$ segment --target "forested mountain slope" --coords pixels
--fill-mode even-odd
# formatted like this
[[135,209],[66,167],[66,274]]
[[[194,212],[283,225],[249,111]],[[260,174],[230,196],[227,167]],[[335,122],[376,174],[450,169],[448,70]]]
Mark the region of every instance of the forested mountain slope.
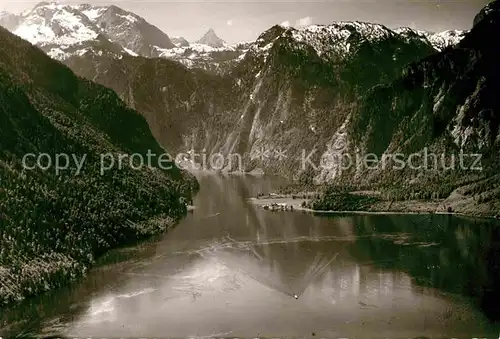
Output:
[[[101,153],[146,154],[150,150],[158,155],[164,152],[150,133],[147,123],[141,115],[126,106],[113,91],[75,76],[71,70],[46,56],[42,51],[4,29],[0,28],[0,171],[0,305],[64,284],[82,274],[98,255],[111,248],[163,231],[187,212],[182,197],[189,198],[195,185],[192,179],[174,167],[170,170],[135,166],[135,170],[125,161],[122,168],[114,166],[101,175]],[[29,153],[35,154],[26,164],[35,167],[34,157],[44,152],[55,161],[56,154],[67,154],[71,160],[86,157],[80,172],[76,163],[71,162],[68,168],[57,173],[54,166],[47,166],[47,158],[41,162],[47,169],[23,169],[23,157]]]

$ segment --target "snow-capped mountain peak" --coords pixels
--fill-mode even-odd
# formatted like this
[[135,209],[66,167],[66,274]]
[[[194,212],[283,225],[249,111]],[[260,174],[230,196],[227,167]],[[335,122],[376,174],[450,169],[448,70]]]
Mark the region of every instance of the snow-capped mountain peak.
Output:
[[151,57],[155,46],[163,48],[171,48],[175,47],[166,34],[139,16],[113,5],[109,6],[97,6],[88,4],[78,5],[69,5],[52,2],[41,2],[31,9],[24,12],[18,17],[5,14],[0,17],[0,24],[19,36],[42,48],[50,55],[62,60],[76,54],[80,55],[89,49],[89,45],[103,44],[109,47],[113,44],[112,51],[131,52],[128,54]]
[[439,33],[433,33],[406,28],[392,29],[380,24],[355,21],[340,21],[327,25],[313,25],[297,28],[284,25],[275,25],[260,35],[250,49],[249,54],[251,58],[256,57],[265,62],[275,46],[284,46],[297,50],[314,50],[316,55],[327,62],[332,62],[336,63],[345,61],[353,56],[357,56],[359,51],[364,50],[367,54],[370,49],[365,47],[383,44],[386,40],[393,46],[401,46],[401,48],[395,48],[389,57],[395,62],[401,59],[401,50],[406,46],[412,45],[417,48],[431,52],[432,50],[439,51],[456,44],[465,36],[466,31],[447,31]]
[[184,38],[179,36],[180,37],[172,37],[171,40],[173,44],[177,47],[181,47],[179,48],[185,47],[189,47],[190,45],[188,41]]
[[226,43],[225,41],[218,37],[213,29],[209,29],[204,35],[201,39],[200,39],[195,43],[211,46],[209,47],[219,48],[223,47],[227,44]]
[[86,16],[77,10],[70,6],[53,3],[40,3],[31,10],[25,12],[21,15],[19,25],[14,29],[14,33],[29,41],[34,44],[41,46],[50,45],[70,45],[90,40],[96,39],[99,31]]
[[468,31],[460,30],[449,30],[433,34],[428,37],[429,40],[434,47],[437,47],[438,50],[443,50],[448,47],[457,45],[465,36]]
[[74,8],[78,10],[86,16],[93,22],[101,16],[107,9],[107,7],[103,7],[95,6],[88,4],[82,4],[84,5],[79,5],[73,6]]
[[462,39],[466,32],[462,31],[447,31],[439,33],[433,33],[406,28],[392,30],[382,25],[364,22],[350,21],[335,22],[328,25],[313,25],[297,28],[280,25],[275,25],[261,35],[255,42],[236,45],[229,45],[217,35],[213,29],[209,29],[198,42],[190,43],[182,37],[170,38],[158,28],[148,23],[144,18],[114,5],[102,6],[88,4],[70,5],[53,2],[43,2],[19,15],[0,13],[0,24],[16,34],[36,45],[52,57],[63,61],[75,56],[81,56],[89,52],[99,56],[104,54],[119,58],[124,54],[146,57],[162,57],[176,60],[189,67],[201,67],[207,69],[220,69],[244,59],[247,52],[255,53],[265,58],[278,40],[296,49],[312,48],[320,58],[330,62],[337,62],[356,54],[357,50],[367,44],[374,44],[387,39],[396,39],[411,43],[419,40],[438,51],[457,43]]
[[209,30],[199,42],[190,44],[185,38],[178,37],[171,40],[166,34],[156,27],[150,24],[143,18],[114,5],[108,6],[101,6],[90,4],[80,4],[70,5],[53,2],[42,2],[18,16],[6,13],[0,14],[0,24],[16,34],[41,48],[51,57],[61,61],[89,54],[95,56],[109,56],[113,58],[121,58],[125,53],[132,56],[153,57],[162,57],[176,60],[189,67],[200,67],[217,71],[221,68],[225,68],[248,50],[250,44],[243,44],[230,46],[217,36],[213,30]]
[[441,51],[450,46],[455,46],[464,38],[468,31],[460,30],[449,30],[437,33],[405,27],[401,27],[394,30],[397,33],[403,36],[410,37],[419,37],[422,39],[426,39],[433,47],[437,51]]
[[112,42],[117,43],[124,48],[128,49],[141,56],[151,57],[154,46],[165,48],[171,48],[175,47],[168,36],[158,28],[150,24],[143,18],[133,13],[124,10],[114,5],[103,8],[94,7],[84,10],[88,17],[92,17],[95,24],[102,29]]
[[258,38],[252,52],[265,55],[277,41],[287,41],[297,48],[301,48],[301,46],[307,46],[311,47],[315,50],[317,55],[326,60],[332,61],[342,59],[346,57],[360,45],[365,42],[373,42],[391,37],[394,33],[383,25],[361,22],[342,21],[333,23],[329,25],[311,25],[299,28],[288,27],[281,25],[276,25],[265,32]]

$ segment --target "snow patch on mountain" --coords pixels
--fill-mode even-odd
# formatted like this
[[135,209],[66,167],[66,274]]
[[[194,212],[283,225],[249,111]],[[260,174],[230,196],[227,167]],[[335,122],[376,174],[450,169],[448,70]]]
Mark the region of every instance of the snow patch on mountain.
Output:
[[190,44],[185,38],[181,37],[172,37],[171,40],[173,44],[177,47],[186,47],[190,46]]
[[46,53],[52,58],[58,60],[63,60],[67,57],[67,53],[66,53],[60,48],[52,48]]
[[313,25],[297,28],[276,25],[261,35],[255,42],[230,45],[216,35],[213,29],[208,30],[203,37],[193,44],[181,37],[170,38],[164,33],[137,15],[115,6],[77,5],[69,5],[54,3],[41,3],[18,16],[0,12],[0,24],[21,37],[40,47],[49,55],[58,60],[63,61],[73,56],[80,56],[88,53],[120,55],[124,54],[147,57],[162,57],[178,61],[189,67],[199,67],[217,72],[243,60],[249,52],[261,56],[265,62],[270,51],[278,40],[283,41],[295,49],[312,48],[318,56],[329,62],[339,61],[355,53],[359,45],[365,42],[375,42],[396,35],[409,39],[419,39],[432,45],[437,51],[458,43],[463,37],[466,31],[447,31],[439,33],[432,33],[405,28],[391,30],[382,25],[362,22],[336,22],[329,25]]
[[407,27],[403,27],[393,30],[398,34],[409,39],[417,37],[420,37],[420,39],[428,41],[436,51],[441,51],[448,47],[457,45],[465,36],[469,32],[464,30],[449,30],[441,32],[435,33],[422,30],[418,30]]
[[135,57],[139,56],[138,54],[129,49],[125,48],[123,49],[130,55]]
[[92,25],[86,16],[70,7],[71,6],[60,5],[53,3],[42,6],[35,7],[33,11],[26,12],[21,15],[20,23],[14,30],[15,34],[32,43],[40,46],[49,45],[69,45],[81,42],[95,39],[98,34],[98,29]]
[[51,56],[56,57],[59,61],[74,55],[80,55],[78,48],[87,52],[91,44],[100,44],[102,53],[107,53],[101,48],[108,48],[110,52],[114,53],[118,52],[151,57],[152,46],[157,45],[166,48],[174,47],[168,36],[156,27],[148,23],[142,18],[113,5],[109,6],[98,6],[86,4],[80,5],[69,5],[43,2],[36,5],[33,9],[23,12],[18,19],[19,23],[14,25],[17,19],[5,14],[0,19],[0,24],[19,36],[40,47]]
[[262,34],[251,49],[252,53],[261,55],[266,62],[269,52],[278,41],[287,41],[293,44],[293,48],[311,47],[315,50],[316,54],[325,60],[330,61],[337,61],[349,56],[350,54],[355,52],[356,46],[366,41],[373,42],[387,38],[394,34],[394,32],[382,25],[360,22],[338,22],[328,25],[314,25],[298,28],[279,26],[275,26]]
[[250,43],[240,43],[232,45],[226,45],[222,47],[213,47],[208,45],[197,43],[192,43],[187,46],[177,47],[169,49],[161,48],[154,46],[155,53],[159,57],[174,60],[179,62],[190,68],[196,67],[217,72],[222,72],[221,68],[226,68],[225,65],[231,65],[241,60],[250,48],[252,44]]
[[[407,27],[392,30],[382,25],[372,23],[344,21],[326,25],[312,25],[300,28],[286,27],[282,25],[273,27],[260,36],[249,50],[255,55],[260,55],[266,63],[269,52],[278,41],[287,42],[293,44],[293,48],[304,48],[309,47],[313,48],[318,56],[329,62],[335,62],[347,58],[356,52],[358,46],[366,42],[372,43],[393,37],[408,40],[418,39],[432,47],[438,52],[447,47],[455,45],[466,35],[467,31],[447,31],[436,33],[415,30]],[[392,60],[397,60],[395,55]]]
[[[106,8],[104,7],[90,7],[90,8],[82,10],[81,12],[86,16],[90,19],[89,20],[93,21],[99,18],[106,10]],[[78,9],[81,7],[79,6],[75,6],[76,9]]]
[[321,25],[312,25],[297,30],[291,28],[293,38],[299,42],[303,42],[314,48],[319,56],[324,56],[329,59],[340,56],[345,56],[349,54],[353,45],[361,40],[374,41],[389,37],[392,31],[381,25],[358,22],[338,22],[333,24],[325,26]]
[[454,46],[458,44],[465,36],[468,31],[460,30],[448,30],[443,32],[431,34],[428,37],[428,39],[435,48],[440,51],[450,46]]
[[120,14],[116,14],[117,16],[122,18],[126,20],[127,21],[134,23],[135,23],[139,20],[137,18],[132,15],[129,14],[125,15]]

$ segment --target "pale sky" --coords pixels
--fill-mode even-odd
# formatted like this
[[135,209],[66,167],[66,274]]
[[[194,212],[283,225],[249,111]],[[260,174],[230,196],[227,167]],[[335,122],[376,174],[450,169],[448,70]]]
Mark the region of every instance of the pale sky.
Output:
[[[105,5],[113,4],[140,15],[152,24],[157,26],[170,36],[182,36],[191,41],[197,40],[210,28],[214,29],[218,36],[230,43],[255,40],[259,34],[275,24],[286,24],[292,26],[315,24],[326,24],[342,20],[352,21],[356,20],[380,23],[392,28],[404,26],[433,31],[440,31],[450,29],[470,29],[474,16],[490,1],[486,0],[337,0],[268,1],[264,0],[256,1],[233,0],[225,1],[201,0],[178,1],[100,0],[60,0],[56,2],[73,4],[88,3]],[[16,13],[32,8],[40,1],[28,1],[0,0],[0,10]]]

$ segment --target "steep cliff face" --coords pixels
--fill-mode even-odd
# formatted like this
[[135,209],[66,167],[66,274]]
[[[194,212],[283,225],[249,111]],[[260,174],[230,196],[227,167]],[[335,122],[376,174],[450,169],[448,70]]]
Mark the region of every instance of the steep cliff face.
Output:
[[102,29],[100,30],[107,35],[111,41],[118,44],[127,50],[142,56],[149,57],[153,56],[155,48],[172,48],[175,46],[167,35],[155,26],[150,24],[143,18],[133,13],[124,10],[116,6],[112,5],[107,7],[91,7],[86,11],[98,11],[99,14],[92,18],[93,23]]
[[177,47],[189,47],[190,44],[185,38],[181,37],[172,37],[171,40],[173,44]]
[[173,152],[186,151],[191,139],[196,136],[203,145],[208,148],[215,143],[212,138],[218,139],[223,137],[226,132],[231,129],[234,121],[230,120],[235,116],[236,104],[231,96],[235,93],[235,84],[231,79],[217,76],[202,70],[191,70],[179,63],[164,59],[153,59],[126,57],[118,59],[95,56],[94,58],[73,58],[68,60],[68,65],[79,75],[95,81],[114,90],[130,106],[140,111],[148,122],[153,134],[159,142]]
[[[492,41],[490,37],[499,33],[500,13],[497,8],[499,2],[494,2],[479,14],[472,31],[454,48],[449,48],[442,52],[406,66],[401,77],[390,85],[374,87],[365,100],[352,126],[358,137],[363,136],[366,149],[380,153],[388,149],[395,150],[404,146],[395,140],[400,133],[409,133],[413,140],[403,147],[414,150],[441,138],[448,138],[456,147],[480,150],[498,146],[499,104],[495,97],[495,90],[499,84],[499,70],[498,59],[500,47],[496,41]],[[403,124],[417,119],[421,123]],[[391,117],[389,121],[382,118]]]
[[[476,17],[472,32],[450,31],[435,34],[406,28],[391,30],[381,25],[358,22],[339,22],[325,26],[314,25],[298,29],[276,25],[265,32],[253,43],[220,48],[197,44],[169,49],[156,49],[160,56],[178,60],[188,67],[167,60],[125,56],[121,59],[109,54],[75,55],[65,61],[77,74],[112,88],[129,104],[145,116],[156,138],[173,152],[204,151],[209,155],[220,152],[224,154],[237,153],[242,157],[242,170],[249,171],[259,169],[296,178],[307,178],[319,183],[348,181],[358,185],[399,183],[401,187],[419,186],[431,188],[444,181],[442,192],[433,192],[440,196],[449,194],[460,185],[459,178],[465,177],[465,183],[492,177],[486,172],[441,171],[437,169],[423,174],[406,169],[399,171],[360,168],[357,164],[345,169],[340,159],[345,156],[355,160],[370,152],[378,156],[391,153],[403,153],[406,157],[427,148],[450,159],[453,152],[484,153],[486,167],[493,171],[495,164],[493,154],[498,142],[498,125],[493,90],[497,84],[497,43],[490,38],[497,33],[495,1]],[[202,71],[198,67],[214,71],[209,73]]]
[[[444,188],[443,195],[447,196],[454,189],[472,182],[476,184],[461,192],[485,191],[484,198],[489,201],[498,198],[498,154],[500,138],[499,130],[500,108],[497,98],[497,90],[500,85],[500,69],[498,63],[500,55],[500,46],[497,41],[490,38],[500,33],[500,4],[497,0],[488,6],[475,18],[473,28],[456,47],[446,49],[440,53],[430,56],[405,67],[399,79],[387,85],[378,86],[369,91],[350,123],[349,128],[352,134],[352,141],[364,152],[372,152],[377,154],[402,152],[407,154],[420,151],[426,147],[439,154],[445,153],[450,161],[451,155],[461,152],[468,154],[482,154],[483,170],[476,172],[461,168],[440,172],[427,171],[418,178],[413,177],[412,184],[423,186],[431,182],[429,190],[438,187]],[[389,176],[391,181],[405,182],[412,178],[412,174],[407,171],[397,177],[390,172],[371,172],[373,178]],[[479,187],[482,180],[484,188]]]
[[[326,26],[312,26],[298,30],[276,26],[263,33],[226,76],[214,76],[200,70],[190,70],[175,63],[159,59],[125,58],[118,60],[103,56],[70,58],[66,63],[78,74],[112,88],[127,102],[145,115],[156,137],[165,145],[175,150],[206,149],[208,153],[239,153],[243,158],[246,170],[262,168],[295,176],[300,174],[300,155],[317,147],[318,155],[325,150],[342,128],[364,92],[376,84],[389,82],[410,62],[430,54],[435,50],[425,38],[409,39],[379,25],[365,23],[347,22]],[[275,161],[274,154],[281,151],[281,161]],[[258,156],[264,150],[269,156]]]
[[323,26],[312,26],[298,30],[276,26],[263,34],[257,41],[255,47],[248,52],[246,57],[234,71],[233,76],[241,81],[243,90],[239,100],[245,103],[241,114],[252,122],[250,129],[241,128],[240,137],[252,154],[262,149],[286,150],[287,157],[278,161],[272,156],[264,161],[265,167],[280,171],[293,171],[295,175],[300,175],[302,164],[300,160],[304,151],[308,154],[315,149],[314,161],[317,165],[320,155],[335,144],[338,137],[343,135],[346,122],[366,90],[377,84],[390,81],[409,62],[432,53],[432,47],[419,39],[407,40],[380,25],[352,22]]
[[205,44],[193,43],[190,44],[182,41],[175,48],[169,49],[155,48],[156,57],[164,58],[177,61],[189,68],[203,69],[211,73],[225,75],[240,61],[251,46],[251,43],[239,43],[232,45],[225,44],[220,47],[213,47]]

